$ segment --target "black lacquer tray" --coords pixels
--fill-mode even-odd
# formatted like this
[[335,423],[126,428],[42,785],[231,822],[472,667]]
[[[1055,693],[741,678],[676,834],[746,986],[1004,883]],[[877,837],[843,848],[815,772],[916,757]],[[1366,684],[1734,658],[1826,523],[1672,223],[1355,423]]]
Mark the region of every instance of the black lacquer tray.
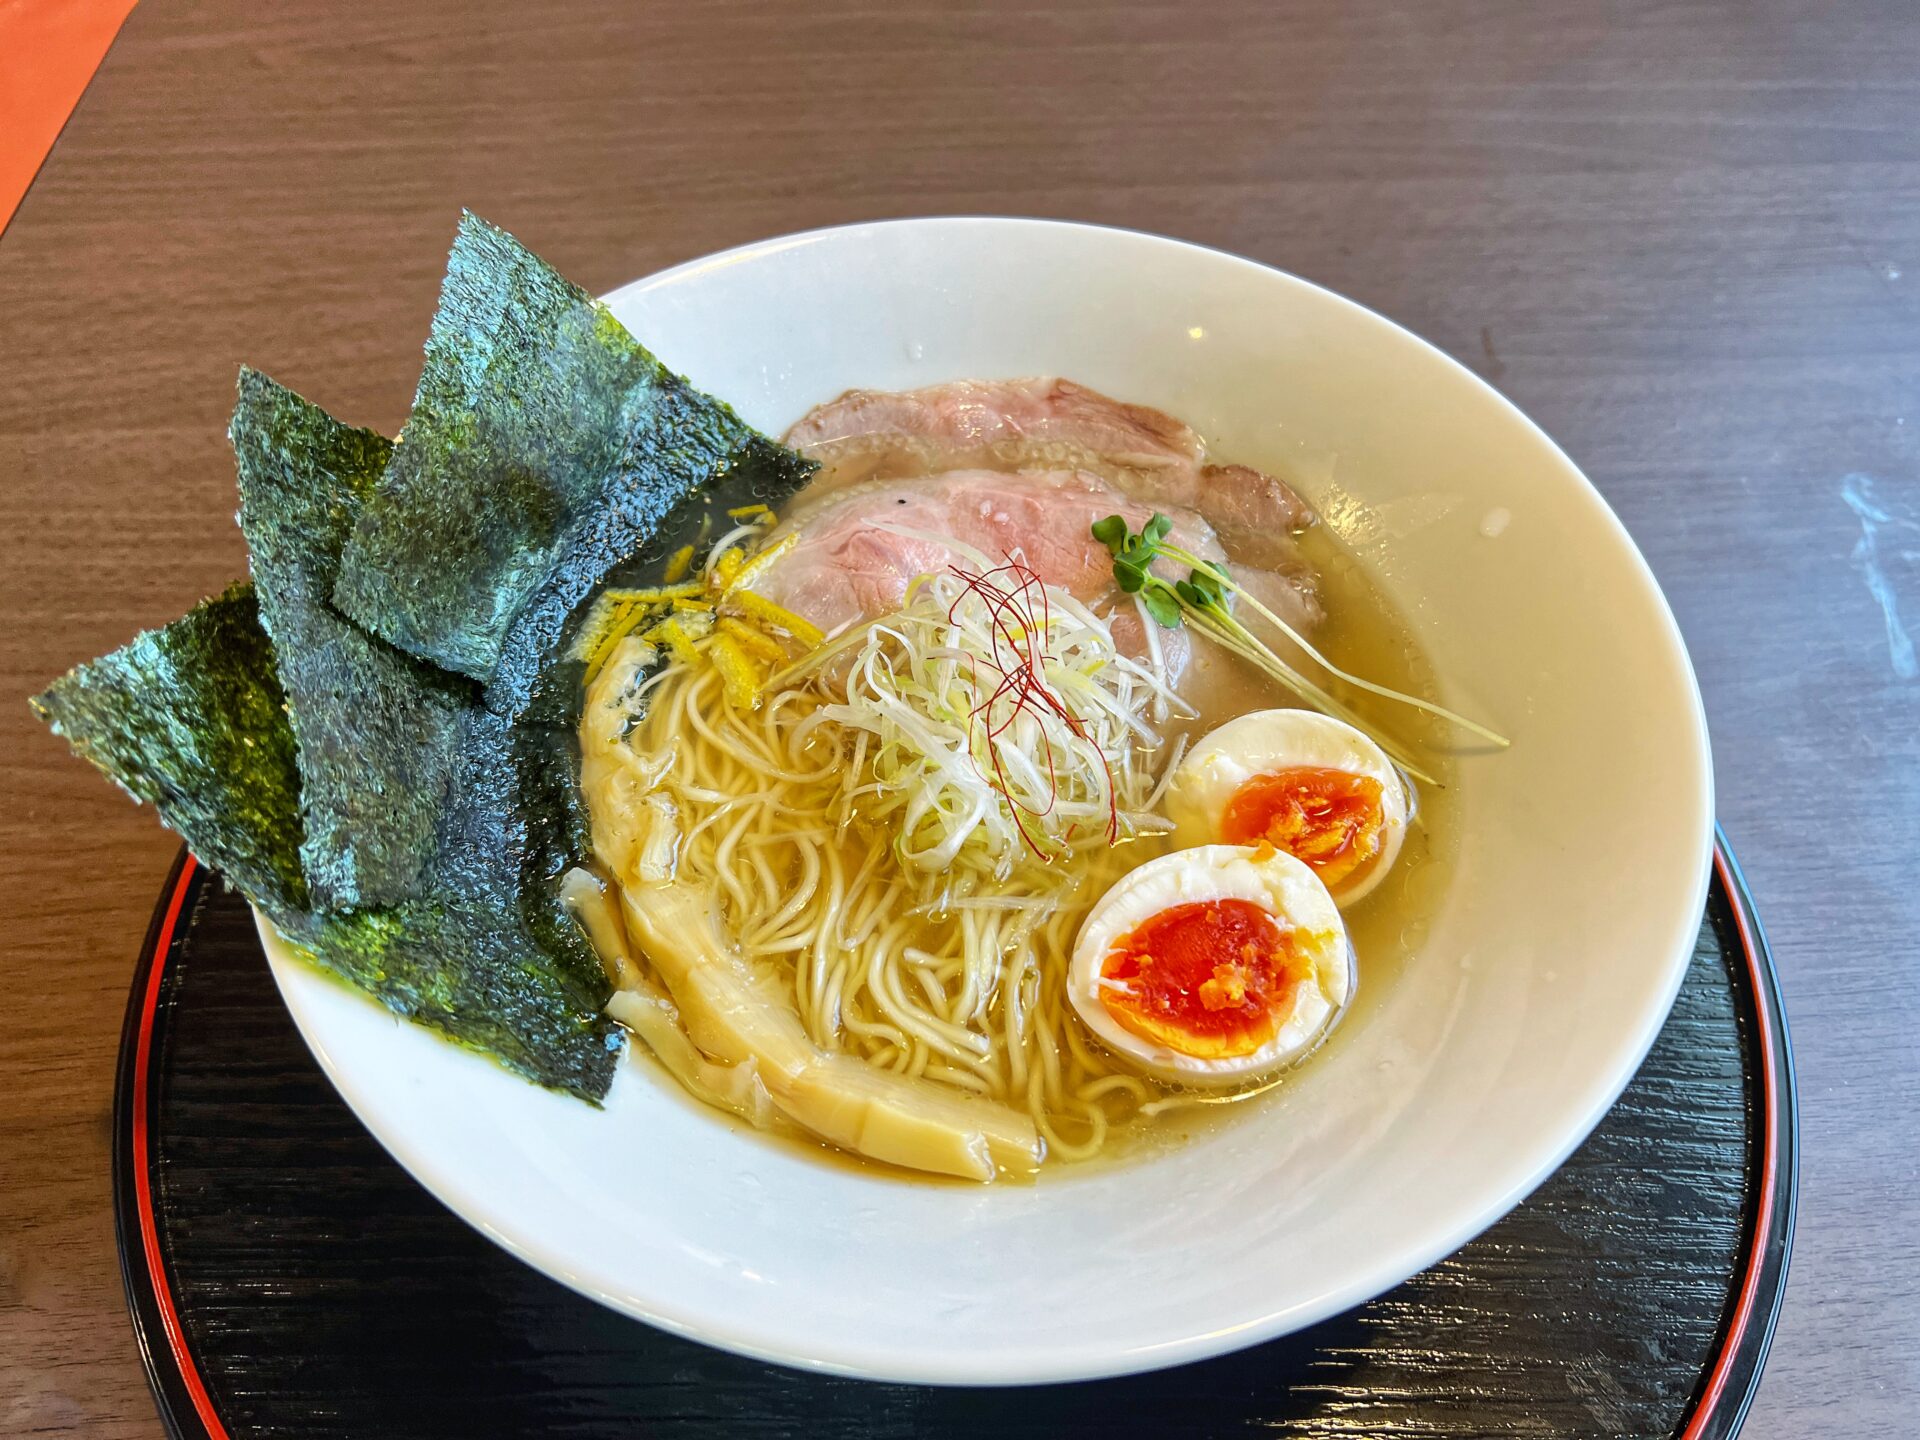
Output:
[[247,908],[183,854],[165,888],[132,988],[118,1077],[114,1184],[128,1304],[164,1421],[175,1437],[487,1437],[1276,1436],[1728,1437],[1736,1433],[1760,1373],[1785,1279],[1794,1213],[1796,1140],[1792,1068],[1775,976],[1745,888],[1723,842],[1690,971],[1668,1024],[1624,1097],[1567,1165],[1510,1216],[1446,1261],[1343,1317],[1237,1355],[1125,1380],[1009,1390],[934,1389],[824,1378],[741,1359],[660,1333],[589,1302],[497,1249],[418,1187],[351,1115],[309,1055],[273,987]]

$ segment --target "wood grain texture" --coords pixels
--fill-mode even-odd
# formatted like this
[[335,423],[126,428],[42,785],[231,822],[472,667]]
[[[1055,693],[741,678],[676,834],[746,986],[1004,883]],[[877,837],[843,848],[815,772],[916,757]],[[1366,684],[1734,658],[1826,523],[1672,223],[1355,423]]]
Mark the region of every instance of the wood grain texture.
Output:
[[391,1160],[343,1104],[309,1054],[280,1001],[245,906],[214,883],[193,888],[162,982],[151,1050],[153,1200],[179,1314],[201,1377],[231,1433],[325,1440],[511,1435],[518,1440],[642,1433],[664,1440],[866,1440],[992,1436],[1229,1437],[1253,1433],[1318,1440],[1358,1435],[1537,1436],[1571,1440],[1668,1440],[1683,1425],[1720,1341],[1756,1198],[1759,1121],[1749,1110],[1753,1010],[1730,910],[1717,890],[1673,1015],[1623,1099],[1564,1168],[1521,1208],[1445,1262],[1337,1320],[1234,1356],[1115,1382],[984,1392],[846,1381],[757,1364],[631,1324],[511,1259],[445,1210]]
[[0,690],[0,903],[7,941],[0,1070],[0,1433],[156,1434],[121,1307],[108,1214],[106,1115],[123,988],[173,842],[36,726],[19,700],[58,671],[215,591],[242,566],[224,427],[237,363],[256,364],[358,423],[392,428],[405,413],[453,220],[464,204],[509,227],[590,288],[767,233],[875,216],[967,210],[1055,215],[1167,232],[1287,267],[1394,316],[1493,379],[1580,461],[1641,541],[1691,641],[1716,742],[1722,816],[1758,893],[1783,971],[1803,1082],[1806,1169],[1793,1286],[1749,1437],[1908,1437],[1920,1407],[1920,978],[1911,937],[1920,931],[1920,685],[1900,641],[1920,620],[1920,299],[1920,25],[1904,0],[1832,3],[1259,3],[810,4],[419,3],[283,7],[178,0],[139,7],[0,244]]

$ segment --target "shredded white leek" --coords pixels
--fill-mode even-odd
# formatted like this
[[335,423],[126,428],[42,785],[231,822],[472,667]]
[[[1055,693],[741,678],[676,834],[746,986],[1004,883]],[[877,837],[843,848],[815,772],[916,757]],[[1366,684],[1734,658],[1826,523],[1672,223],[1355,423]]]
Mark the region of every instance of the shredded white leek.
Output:
[[[993,606],[967,578],[949,574],[917,579],[900,611],[830,644],[798,668],[804,672],[838,655],[845,670],[844,699],[820,706],[801,725],[861,737],[863,764],[848,768],[841,820],[859,818],[885,826],[905,867],[932,878],[941,904],[1002,885],[1022,866],[1047,865],[1082,851],[1167,828],[1151,805],[1166,757],[1146,717],[1156,712],[1192,714],[1158,667],[1119,653],[1107,624],[1065,591],[1032,583],[1018,611]],[[997,586],[1003,593],[1019,583],[1002,575]]]

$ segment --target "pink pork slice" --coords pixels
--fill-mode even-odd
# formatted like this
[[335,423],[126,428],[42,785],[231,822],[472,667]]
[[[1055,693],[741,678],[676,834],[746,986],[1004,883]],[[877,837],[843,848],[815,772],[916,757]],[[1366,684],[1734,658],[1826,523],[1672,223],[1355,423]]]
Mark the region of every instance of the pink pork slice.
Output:
[[[770,547],[797,530],[807,537],[758,576],[753,587],[767,598],[798,613],[830,633],[849,623],[898,610],[914,577],[975,564],[962,550],[932,537],[945,537],[998,563],[1016,554],[1043,579],[1094,605],[1115,598],[1111,555],[1090,533],[1093,522],[1117,512],[1137,530],[1153,512],[1096,475],[1073,471],[952,470],[918,479],[863,482],[816,493],[810,488],[766,541]],[[1162,507],[1173,522],[1172,540],[1204,559],[1224,560],[1217,538],[1202,519],[1182,509]]]
[[1100,474],[1138,501],[1165,510],[1181,506],[1205,519],[1242,561],[1297,574],[1302,570],[1291,537],[1315,522],[1312,510],[1283,481],[1247,466],[1209,464],[1200,437],[1183,422],[1150,407],[1126,403],[1057,376],[1005,381],[957,381],[905,392],[854,390],[809,412],[788,433],[785,443],[822,461],[827,471],[816,484],[830,486],[952,469],[1078,469]]

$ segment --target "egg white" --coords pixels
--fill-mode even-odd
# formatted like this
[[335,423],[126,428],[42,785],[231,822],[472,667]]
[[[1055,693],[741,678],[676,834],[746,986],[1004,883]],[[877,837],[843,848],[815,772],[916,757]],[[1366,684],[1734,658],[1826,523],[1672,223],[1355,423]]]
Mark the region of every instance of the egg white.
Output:
[[1245,783],[1257,776],[1297,767],[1330,768],[1375,779],[1381,786],[1381,845],[1373,859],[1330,888],[1341,909],[1353,905],[1374,889],[1391,869],[1404,841],[1410,810],[1407,785],[1380,747],[1362,732],[1336,719],[1305,709],[1273,709],[1247,713],[1214,729],[1188,751],[1170,782],[1166,804],[1179,843],[1196,846],[1220,842],[1222,818],[1231,799]]
[[[1277,850],[1257,859],[1255,846],[1206,845],[1162,856],[1125,875],[1092,907],[1077,936],[1068,972],[1067,994],[1078,1016],[1105,1046],[1157,1080],[1190,1086],[1215,1087],[1246,1083],[1298,1060],[1319,1042],[1351,998],[1356,980],[1353,954],[1337,907],[1310,866]],[[1118,943],[1150,918],[1174,906],[1230,899],[1249,901],[1293,927],[1294,950],[1310,967],[1295,989],[1290,1010],[1272,1038],[1253,1054],[1225,1059],[1194,1058],[1128,1030],[1113,1017],[1099,994],[1102,964]]]

